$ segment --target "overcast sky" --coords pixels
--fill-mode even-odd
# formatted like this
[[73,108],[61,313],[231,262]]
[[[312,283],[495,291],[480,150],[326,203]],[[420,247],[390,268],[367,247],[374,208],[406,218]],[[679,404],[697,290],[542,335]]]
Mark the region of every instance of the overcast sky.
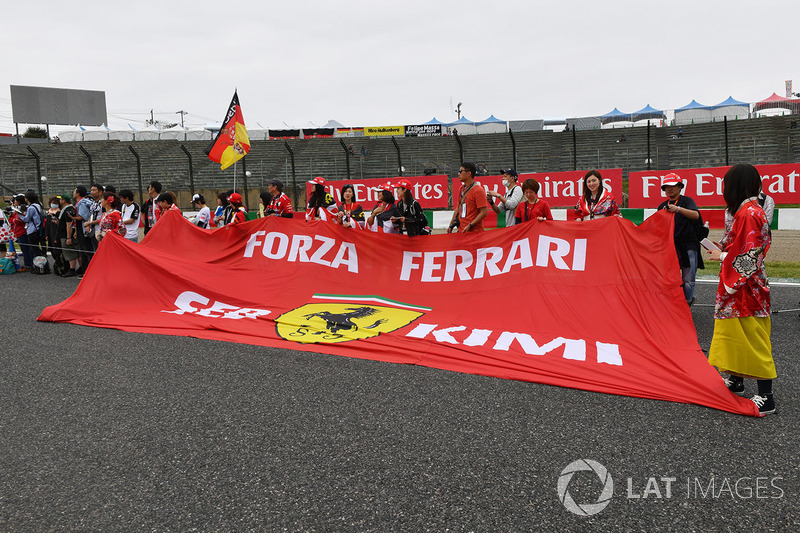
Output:
[[456,120],[455,105],[462,101],[462,115],[478,121],[492,114],[505,120],[601,115],[615,107],[630,113],[649,104],[662,110],[680,107],[695,99],[704,104],[717,104],[729,96],[752,103],[775,93],[784,95],[784,80],[794,79],[794,92],[800,92],[800,44],[795,23],[800,15],[798,0],[749,2],[708,0],[680,1],[438,1],[266,1],[252,2],[144,0],[125,2],[84,0],[79,2],[49,1],[4,3],[0,28],[3,61],[0,73],[0,132],[14,132],[9,85],[25,85],[105,91],[110,127],[143,126],[152,108],[157,120],[180,122],[179,110],[185,110],[187,127],[221,121],[236,87],[248,128],[321,125],[333,118],[347,126],[415,124],[435,117],[443,121]]

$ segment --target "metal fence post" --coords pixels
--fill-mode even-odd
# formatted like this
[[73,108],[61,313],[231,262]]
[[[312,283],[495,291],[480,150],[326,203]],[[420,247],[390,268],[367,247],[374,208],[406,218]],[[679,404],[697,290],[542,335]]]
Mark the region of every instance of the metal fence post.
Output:
[[189,167],[190,191],[193,198],[195,191],[194,181],[193,166],[193,162],[192,157],[185,145],[181,144],[180,147],[188,157]]
[[339,138],[340,143],[345,153],[346,161],[346,176],[348,180],[351,178],[350,155],[350,152],[343,139]]
[[515,139],[513,133],[509,127],[508,133],[511,140],[512,146],[512,157],[513,161],[514,169],[518,169],[517,159],[517,155],[516,144]]
[[86,149],[81,145],[79,145],[80,150],[82,151],[87,158],[89,167],[89,171],[90,183],[94,183],[93,168],[93,162],[92,157]]
[[725,149],[725,162],[726,166],[729,165],[729,152],[728,137],[728,133],[727,116],[724,116],[724,127]]
[[401,154],[399,146],[394,136],[392,136],[391,139],[395,147],[397,153],[398,167],[398,175],[401,176],[403,175],[403,168],[401,158]]
[[292,184],[294,206],[297,206],[297,198],[296,175],[296,170],[294,152],[286,140],[284,143],[286,148],[289,153],[291,162]]
[[30,146],[26,146],[27,150],[32,154],[35,159],[36,163],[36,172],[39,194],[40,201],[44,202],[43,195],[41,170],[40,161],[40,157]]
[[140,204],[143,208],[145,202],[144,197],[142,178],[141,165],[140,157],[136,150],[129,143],[128,147],[134,156],[136,160],[137,174],[140,200]]

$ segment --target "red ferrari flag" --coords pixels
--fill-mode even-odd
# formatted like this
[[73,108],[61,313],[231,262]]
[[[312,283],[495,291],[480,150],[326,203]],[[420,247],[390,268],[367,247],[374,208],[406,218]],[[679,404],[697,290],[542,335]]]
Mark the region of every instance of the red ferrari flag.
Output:
[[221,129],[206,153],[211,160],[221,164],[221,170],[224,170],[246,155],[250,150],[250,142],[246,129],[237,92],[235,92],[224,120]]
[[[757,417],[755,403],[731,393],[700,349],[690,310],[684,299],[672,235],[672,216],[662,210],[638,226],[616,216],[588,223],[556,221],[530,222],[491,232],[412,237],[351,230],[329,222],[269,217],[211,230],[200,229],[176,213],[166,213],[139,245],[113,234],[103,239],[76,292],[64,302],[44,309],[39,320],[159,334],[179,335],[408,364],[620,395],[698,404]],[[96,294],[115,294],[131,286],[140,290],[126,292],[125,308],[112,300],[97,300]]]

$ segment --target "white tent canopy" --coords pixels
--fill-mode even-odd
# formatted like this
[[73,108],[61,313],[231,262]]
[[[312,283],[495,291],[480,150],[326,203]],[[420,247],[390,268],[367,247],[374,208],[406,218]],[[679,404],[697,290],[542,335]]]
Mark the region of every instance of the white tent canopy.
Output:
[[156,125],[151,125],[147,127],[136,131],[134,137],[135,141],[146,141],[159,140],[161,131]]

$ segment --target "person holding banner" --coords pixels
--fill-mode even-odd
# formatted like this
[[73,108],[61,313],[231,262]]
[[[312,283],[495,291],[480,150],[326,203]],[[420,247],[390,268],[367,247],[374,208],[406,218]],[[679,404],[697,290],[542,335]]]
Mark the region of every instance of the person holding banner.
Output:
[[[144,216],[144,234],[146,235],[161,216],[161,211],[157,201],[158,196],[161,194],[162,184],[157,181],[152,181],[148,186],[148,199],[142,207],[142,211]],[[78,211],[80,215],[80,210],[78,207]]]
[[355,199],[355,192],[353,184],[345,184],[342,188],[342,200],[337,217],[337,222],[344,227],[351,228],[362,229],[365,224],[365,219],[363,207]]
[[465,233],[471,231],[484,231],[483,221],[488,212],[488,204],[485,191],[481,185],[477,184],[474,180],[477,170],[475,163],[469,162],[463,162],[457,176],[461,182],[461,190],[459,202],[455,208],[447,233],[452,233],[457,227],[460,233]]
[[257,218],[263,218],[268,215],[268,211],[270,203],[272,202],[273,196],[270,192],[262,191],[259,195],[259,204]]
[[762,182],[759,172],[750,164],[736,164],[726,172],[723,182],[723,196],[733,219],[728,241],[723,250],[713,249],[709,251],[710,259],[721,262],[720,273],[714,313],[714,331],[709,352],[709,363],[728,375],[724,382],[731,392],[743,396],[745,392],[744,378],[757,380],[758,393],[751,398],[758,408],[761,417],[776,412],[772,389],[772,380],[777,376],[771,348],[771,302],[769,285],[764,269],[764,259],[772,241],[769,226],[764,210],[757,201]]
[[516,220],[516,213],[517,206],[523,201],[523,190],[517,186],[518,175],[515,169],[500,170],[503,177],[503,182],[506,189],[506,194],[504,196],[494,191],[487,192],[487,199],[492,210],[498,214],[505,212],[505,227],[509,227],[515,224]]
[[291,201],[287,195],[283,191],[283,182],[278,179],[271,179],[268,185],[268,192],[273,196],[271,201],[265,210],[265,216],[276,216],[286,218],[293,218],[293,209]]
[[230,211],[230,207],[227,198],[232,191],[228,192],[222,192],[217,194],[217,207],[215,210],[213,218],[213,226],[220,227],[225,226],[226,212]]
[[247,211],[242,202],[241,194],[233,192],[227,199],[232,210],[231,218],[229,224],[234,225],[242,223],[246,221],[246,215]]
[[531,178],[524,181],[521,188],[525,197],[525,201],[519,204],[515,212],[515,223],[518,224],[525,222],[534,220],[539,221],[554,220],[548,202],[538,198],[538,193],[540,186],[537,180]]
[[399,223],[400,232],[404,232],[409,236],[416,236],[422,234],[427,224],[427,219],[421,206],[414,198],[411,192],[412,185],[408,179],[400,179],[395,185],[395,189],[398,199],[397,206],[398,214],[391,219],[397,224]]
[[400,233],[399,228],[393,223],[392,218],[398,216],[399,213],[395,204],[395,199],[393,193],[393,188],[390,181],[378,187],[377,188],[379,196],[379,203],[374,207],[367,220],[367,228],[374,232],[395,233]]
[[620,216],[619,208],[612,194],[604,188],[601,175],[598,170],[590,170],[585,174],[583,182],[583,194],[579,199],[574,211],[576,220],[580,221],[597,219],[609,216]]
[[207,206],[206,201],[203,195],[198,193],[193,195],[191,203],[195,208],[199,208],[198,214],[194,217],[192,217],[191,222],[196,225],[204,229],[208,229],[211,219],[211,215],[210,208]]
[[703,221],[695,201],[691,198],[681,194],[684,185],[678,174],[670,173],[662,178],[661,189],[666,193],[668,198],[658,206],[658,210],[665,209],[674,215],[674,228],[673,237],[681,271],[684,295],[688,305],[691,306],[694,302],[696,272],[698,268],[705,269],[700,252],[700,245],[696,229],[702,229]]
[[171,211],[176,211],[180,214],[182,214],[180,209],[175,203],[175,198],[173,193],[168,191],[157,196],[155,203],[160,209],[161,215],[159,216],[159,220],[166,212]]
[[109,232],[115,232],[119,235],[124,236],[127,230],[123,221],[121,213],[118,209],[121,204],[119,199],[115,193],[104,193],[101,197],[100,204],[103,210],[103,213],[98,223],[98,240],[102,240]]
[[338,208],[332,196],[326,192],[324,187],[325,179],[320,176],[308,181],[312,186],[312,192],[307,203],[306,216],[306,221],[335,219],[338,213]]

